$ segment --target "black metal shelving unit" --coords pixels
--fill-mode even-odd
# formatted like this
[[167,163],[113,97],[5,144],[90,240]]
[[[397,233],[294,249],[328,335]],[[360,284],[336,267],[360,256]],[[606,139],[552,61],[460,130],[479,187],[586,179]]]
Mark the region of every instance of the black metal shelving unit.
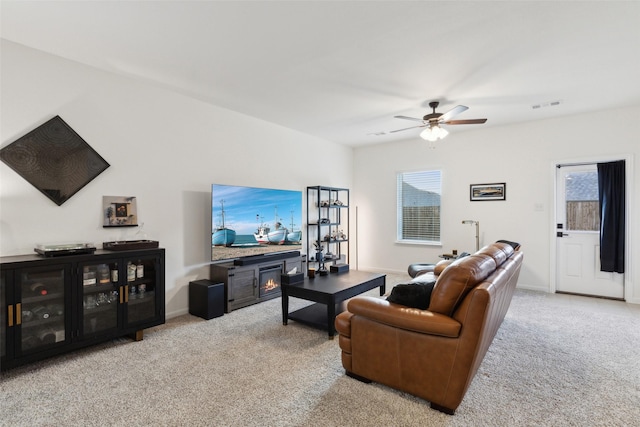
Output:
[[321,245],[324,249],[323,253],[325,262],[336,264],[341,262],[348,264],[349,260],[349,189],[324,186],[309,186],[307,190],[307,227],[306,234],[307,256],[310,267],[318,264],[316,247],[314,243]]

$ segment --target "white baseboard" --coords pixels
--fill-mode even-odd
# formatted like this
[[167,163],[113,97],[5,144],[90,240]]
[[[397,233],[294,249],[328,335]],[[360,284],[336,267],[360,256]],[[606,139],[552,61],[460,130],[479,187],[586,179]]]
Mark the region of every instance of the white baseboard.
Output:
[[168,319],[174,318],[185,314],[188,314],[189,312],[188,308],[186,308],[184,309],[178,310],[170,312],[165,313],[165,318]]
[[518,289],[528,290],[542,292],[548,293],[550,292],[549,287],[539,286],[535,286],[526,284],[518,283],[516,287]]
[[640,298],[633,298],[626,300],[627,303],[632,304],[640,304]]
[[410,276],[408,274],[407,270],[401,270],[383,269],[376,267],[372,267],[360,266],[358,270],[360,271],[364,271],[383,274],[403,274],[407,276],[410,280]]

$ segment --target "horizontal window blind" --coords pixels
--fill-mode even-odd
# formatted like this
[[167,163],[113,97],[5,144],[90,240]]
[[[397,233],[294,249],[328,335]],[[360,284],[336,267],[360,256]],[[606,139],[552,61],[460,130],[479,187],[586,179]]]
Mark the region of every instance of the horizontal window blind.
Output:
[[426,170],[428,171],[406,172],[398,173],[397,178],[397,239],[401,241],[410,241],[430,243],[440,243],[440,235],[441,183],[441,171],[437,170]]

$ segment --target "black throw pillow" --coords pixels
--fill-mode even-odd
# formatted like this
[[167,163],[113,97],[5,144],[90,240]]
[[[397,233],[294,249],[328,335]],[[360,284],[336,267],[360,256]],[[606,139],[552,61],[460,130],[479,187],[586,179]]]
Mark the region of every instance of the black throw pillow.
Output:
[[395,285],[392,289],[391,294],[387,297],[387,301],[409,307],[425,310],[429,307],[431,294],[436,281],[421,283],[401,284]]

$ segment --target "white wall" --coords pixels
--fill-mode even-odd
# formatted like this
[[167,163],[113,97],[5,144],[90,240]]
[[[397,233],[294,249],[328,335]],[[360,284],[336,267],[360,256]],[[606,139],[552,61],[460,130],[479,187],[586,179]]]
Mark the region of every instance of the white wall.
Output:
[[[631,199],[635,205],[629,206],[631,254],[640,255],[640,227],[635,225],[640,199],[640,147],[638,143],[640,107],[477,131],[453,132],[432,151],[418,138],[352,150],[130,79],[93,69],[2,40],[1,49],[0,144],[4,146],[55,115],[60,115],[112,165],[108,169],[59,208],[0,161],[0,256],[31,253],[37,243],[89,241],[96,243],[135,237],[136,228],[102,229],[101,196],[137,196],[139,217],[149,237],[167,249],[167,315],[172,316],[187,312],[187,285],[190,280],[208,278],[210,211],[210,184],[221,183],[303,190],[308,185],[325,185],[351,188],[351,264],[363,269],[403,273],[410,262],[436,261],[439,253],[474,249],[474,228],[460,224],[464,218],[481,221],[481,245],[502,238],[521,242],[526,255],[519,286],[549,291],[552,276],[550,258],[553,231],[553,166],[554,162],[632,156]],[[395,175],[397,171],[417,170],[439,166],[443,171],[443,248],[395,244]],[[469,202],[469,183],[507,182],[506,202]],[[640,303],[640,270],[629,263],[627,301]],[[319,143],[332,163],[331,173],[318,165],[312,155]],[[274,156],[286,159],[286,168],[276,169],[265,161]],[[600,122],[609,128],[606,137],[596,133]]]
[[[461,224],[464,219],[480,220],[481,246],[499,239],[518,241],[522,244],[525,258],[520,278],[520,287],[549,291],[554,275],[550,258],[554,243],[554,165],[564,161],[630,159],[629,212],[630,237],[626,279],[628,283],[626,298],[628,302],[640,303],[640,269],[635,267],[629,256],[640,256],[640,229],[637,225],[637,205],[640,201],[640,107],[507,126],[458,132],[453,127],[449,136],[432,149],[415,135],[402,142],[359,148],[354,152],[354,204],[358,211],[358,230],[357,247],[359,268],[383,271],[404,271],[411,262],[433,262],[439,260],[438,255],[453,249],[471,251],[475,250],[475,227]],[[442,247],[428,247],[396,243],[395,181],[397,172],[441,167],[443,174],[442,213]],[[506,201],[469,202],[469,184],[506,182]],[[600,125],[606,126],[606,132],[599,132]]]
[[[210,185],[214,183],[303,190],[309,185],[325,185],[351,187],[352,150],[269,123],[214,106],[131,79],[100,71],[3,40],[1,47],[1,145],[5,146],[55,115],[59,115],[110,163],[110,167],[60,207],[47,198],[0,161],[0,256],[31,253],[38,243],[94,242],[100,248],[103,241],[134,239],[137,228],[102,229],[102,196],[137,196],[139,219],[150,239],[158,240],[166,250],[167,316],[174,316],[188,311],[188,281],[209,277],[210,241]],[[317,166],[317,159],[311,155],[318,145],[322,145],[322,154],[332,159],[332,171]]]

